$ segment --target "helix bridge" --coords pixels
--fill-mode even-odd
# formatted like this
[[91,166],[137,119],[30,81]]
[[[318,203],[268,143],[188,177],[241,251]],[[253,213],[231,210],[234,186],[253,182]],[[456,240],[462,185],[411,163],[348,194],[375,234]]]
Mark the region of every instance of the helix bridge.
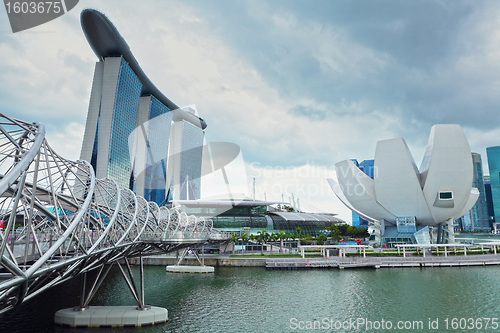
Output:
[[[77,276],[82,276],[80,307],[86,308],[112,266],[118,266],[139,306],[144,306],[144,293],[142,256],[160,254],[203,245],[227,241],[231,236],[214,228],[212,220],[188,215],[175,208],[160,207],[154,202],[148,202],[128,189],[120,188],[113,179],[96,179],[92,166],[86,161],[71,161],[60,156],[48,145],[43,124],[21,121],[0,113],[0,227],[0,313],[7,311],[57,285]],[[141,276],[142,292],[136,287],[128,263],[130,257],[141,257]],[[86,281],[86,272],[94,271],[92,281]]]

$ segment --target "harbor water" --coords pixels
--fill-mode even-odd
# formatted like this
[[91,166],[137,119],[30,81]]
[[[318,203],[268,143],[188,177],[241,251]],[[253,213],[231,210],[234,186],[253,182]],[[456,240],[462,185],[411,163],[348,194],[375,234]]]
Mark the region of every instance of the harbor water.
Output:
[[[214,274],[183,274],[167,273],[164,267],[145,267],[146,304],[168,308],[170,321],[163,324],[145,327],[105,328],[73,328],[54,326],[53,321],[54,313],[59,309],[77,306],[80,285],[78,278],[54,288],[14,310],[0,316],[0,332],[128,332],[282,332],[307,331],[370,332],[491,332],[500,331],[500,285],[498,281],[500,266],[448,268],[407,268],[379,269],[271,271],[260,268],[217,267]],[[113,268],[91,305],[135,305],[134,301],[118,270]],[[133,267],[134,274],[138,274],[138,267]]]

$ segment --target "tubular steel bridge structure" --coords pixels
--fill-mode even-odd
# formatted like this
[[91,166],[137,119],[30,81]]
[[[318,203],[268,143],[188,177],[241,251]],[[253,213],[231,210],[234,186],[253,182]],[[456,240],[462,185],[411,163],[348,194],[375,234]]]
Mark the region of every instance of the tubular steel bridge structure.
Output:
[[[126,257],[138,257],[174,251],[183,248],[226,241],[230,236],[215,229],[211,220],[187,215],[179,210],[160,207],[155,202],[148,202],[128,189],[120,189],[113,179],[96,179],[91,165],[86,161],[71,161],[63,158],[52,150],[45,138],[45,129],[43,124],[26,122],[12,118],[0,113],[0,225],[4,223],[0,233],[0,313],[13,308],[52,287],[78,275],[82,276],[80,308],[86,308],[112,266],[116,264],[120,269],[140,308],[144,307],[144,284],[141,264],[141,292],[136,288]],[[86,282],[86,273],[96,269],[96,279]],[[126,261],[122,266],[119,261]]]

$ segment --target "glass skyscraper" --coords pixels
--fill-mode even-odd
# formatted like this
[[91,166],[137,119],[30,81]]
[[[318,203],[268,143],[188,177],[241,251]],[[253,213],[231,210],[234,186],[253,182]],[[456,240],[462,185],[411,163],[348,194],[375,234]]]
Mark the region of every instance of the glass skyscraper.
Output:
[[489,223],[492,224],[494,220],[494,211],[493,206],[491,189],[490,176],[488,175],[484,175],[483,177],[485,192],[488,216]]
[[184,114],[175,114],[171,137],[171,156],[169,162],[169,169],[172,170],[170,193],[170,198],[174,200],[190,200],[200,198],[201,186],[201,174],[204,133],[202,129],[196,123],[190,122],[185,119],[185,115],[195,115],[195,110],[189,107],[183,108]]
[[96,64],[84,140],[80,158],[89,161],[94,169],[98,178],[111,178],[117,181],[120,187],[129,188],[130,177],[132,168],[128,143],[128,137],[134,131],[142,87],[142,84],[123,57],[109,57]]
[[[374,165],[374,160],[363,160],[360,164],[356,159],[352,159],[352,160],[356,166],[358,166],[361,171],[362,171],[371,178],[373,179],[375,170]],[[353,212],[352,213],[352,225],[356,227],[366,227],[366,229],[369,225],[369,222],[360,217],[359,215]]]
[[473,230],[490,230],[491,228],[488,217],[486,198],[483,176],[483,171],[481,155],[473,152],[472,154],[473,168],[473,182],[472,186],[479,190],[479,196],[476,202],[471,211],[473,226]]
[[490,175],[491,192],[492,202],[493,204],[494,222],[500,222],[500,146],[496,146],[492,147],[489,147],[486,149],[487,153],[488,163]]
[[201,167],[204,133],[197,127],[187,122],[184,122],[182,137],[183,143],[182,150],[180,174],[181,182],[183,182],[180,195],[181,199],[194,198],[199,198],[200,194],[201,184],[200,180],[201,174]]
[[[93,9],[85,9],[81,16],[82,27],[89,43],[99,60],[96,64],[82,149],[80,158],[89,161],[94,169],[97,178],[110,178],[115,180],[121,188],[129,188],[149,201],[153,201],[161,205],[166,203],[168,196],[168,189],[185,179],[189,179],[189,184],[180,198],[185,198],[189,192],[189,199],[196,199],[200,197],[201,184],[200,179],[204,132],[207,123],[192,112],[187,112],[181,109],[162,94],[152,83],[142,70],[124,39],[105,15]],[[180,164],[169,173],[169,161],[169,153],[180,156]],[[178,127],[180,131],[172,130]]]
[[[135,147],[134,176],[130,187],[138,194],[143,196],[146,200],[164,204],[166,197],[166,173],[170,132],[173,114],[170,110],[153,96],[142,96],[140,102],[135,133],[129,137],[129,146]],[[134,144],[131,145],[132,139]]]

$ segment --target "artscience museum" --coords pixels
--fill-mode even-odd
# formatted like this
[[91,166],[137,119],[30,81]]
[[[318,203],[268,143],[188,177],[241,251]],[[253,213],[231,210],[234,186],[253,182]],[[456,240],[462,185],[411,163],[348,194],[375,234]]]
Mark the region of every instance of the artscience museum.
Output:
[[421,244],[454,242],[454,221],[468,212],[474,205],[479,195],[479,191],[472,187],[473,175],[473,166],[470,148],[464,133],[459,125],[441,124],[432,127],[427,147],[420,168],[417,167],[405,141],[401,138],[378,141],[376,147],[373,178],[365,174],[349,159],[335,164],[337,179],[328,179],[330,185],[337,196],[348,208],[370,222],[374,230],[372,238],[376,243],[390,247],[396,244],[408,243]]

